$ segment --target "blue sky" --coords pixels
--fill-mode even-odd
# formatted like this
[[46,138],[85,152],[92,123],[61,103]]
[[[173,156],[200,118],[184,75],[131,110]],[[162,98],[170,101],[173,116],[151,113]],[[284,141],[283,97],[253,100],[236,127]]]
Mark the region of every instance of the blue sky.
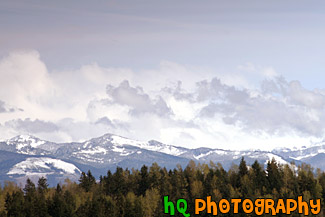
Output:
[[325,23],[324,2],[320,1],[191,1],[81,1],[0,1],[0,77],[0,119],[1,139],[6,139],[17,134],[33,134],[42,138],[57,141],[78,141],[110,132],[141,140],[156,139],[163,142],[192,147],[204,146],[236,149],[251,148],[269,149],[279,146],[302,146],[322,141],[325,129],[324,120],[325,95],[324,84]]

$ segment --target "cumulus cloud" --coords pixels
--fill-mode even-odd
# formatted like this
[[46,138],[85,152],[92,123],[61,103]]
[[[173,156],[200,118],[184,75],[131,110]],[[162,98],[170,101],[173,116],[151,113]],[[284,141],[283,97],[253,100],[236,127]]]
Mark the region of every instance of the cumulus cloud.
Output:
[[325,91],[318,89],[308,90],[298,81],[289,81],[278,75],[272,67],[263,67],[248,63],[238,67],[238,71],[231,73],[221,73],[165,61],[156,68],[135,71],[127,68],[110,68],[100,67],[96,63],[85,65],[77,69],[55,71],[49,71],[37,51],[13,52],[0,60],[0,127],[2,139],[22,133],[30,133],[48,140],[59,141],[79,141],[99,136],[106,133],[113,133],[136,139],[145,140],[153,139],[168,143],[190,147],[206,146],[224,148],[239,148],[258,147],[262,143],[273,148],[283,142],[302,143],[292,145],[305,145],[312,139],[323,139],[325,128]]
[[166,116],[171,114],[171,111],[162,97],[158,96],[153,100],[148,94],[144,93],[143,88],[139,87],[131,87],[128,81],[124,80],[117,88],[109,84],[106,88],[107,95],[112,99],[111,103],[116,103],[121,105],[125,105],[130,107],[130,113],[134,115],[140,115],[144,113],[151,113],[156,114],[162,116]]
[[0,92],[0,99],[4,100],[10,104],[16,104],[17,102],[24,103],[27,99],[34,102],[41,103],[48,99],[49,95],[52,90],[52,85],[45,65],[40,59],[39,53],[35,51],[21,51],[19,52],[14,52],[0,61],[0,77],[1,75],[0,84],[1,87]]
[[274,95],[278,94],[282,96],[287,102],[293,105],[306,107],[312,109],[323,109],[325,105],[325,95],[321,91],[315,90],[311,91],[304,88],[299,81],[293,81],[287,82],[282,76],[274,80],[265,80],[262,84],[262,89],[264,93]]
[[238,125],[247,130],[265,131],[269,133],[282,133],[290,130],[294,130],[300,133],[312,136],[323,136],[325,128],[323,111],[325,103],[325,95],[319,92],[307,90],[301,86],[300,82],[294,81],[288,82],[282,78],[278,78],[274,80],[267,80],[263,82],[260,93],[252,92],[246,89],[238,89],[234,87],[222,84],[216,78],[209,82],[206,81],[198,83],[198,100],[205,100],[209,102],[206,106],[202,108],[201,113],[202,117],[213,117],[220,114],[225,124]]

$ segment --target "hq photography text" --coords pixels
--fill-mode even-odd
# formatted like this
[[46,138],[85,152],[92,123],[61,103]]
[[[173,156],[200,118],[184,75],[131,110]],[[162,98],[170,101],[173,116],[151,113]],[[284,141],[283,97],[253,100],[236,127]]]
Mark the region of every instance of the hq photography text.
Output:
[[[233,199],[229,200],[225,199],[222,199],[218,201],[212,201],[210,195],[205,199],[195,199],[195,205],[194,214],[197,215],[201,214],[204,212],[216,216],[221,213],[224,214],[231,213],[237,214],[240,210],[247,214],[254,213],[257,215],[269,214],[273,215],[282,214],[291,214],[296,211],[301,214],[307,216],[310,214],[316,215],[320,213],[321,209],[321,200],[319,199],[314,200],[304,201],[302,196],[298,196],[297,200],[293,199],[280,199],[276,200],[270,199],[258,199],[254,200],[248,199]],[[175,203],[169,200],[169,196],[164,196],[164,213],[173,216],[177,212],[181,213],[183,216],[188,217],[192,215],[188,211],[188,202],[184,199],[178,199]]]

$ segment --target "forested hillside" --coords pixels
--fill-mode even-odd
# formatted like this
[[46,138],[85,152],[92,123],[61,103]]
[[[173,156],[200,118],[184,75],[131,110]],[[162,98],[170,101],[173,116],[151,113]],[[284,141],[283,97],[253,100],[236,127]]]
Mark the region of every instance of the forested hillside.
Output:
[[[243,158],[239,165],[233,165],[229,171],[224,170],[221,164],[196,164],[192,161],[184,168],[179,167],[169,171],[154,164],[149,167],[144,166],[139,170],[116,168],[116,171],[109,171],[97,181],[90,171],[81,174],[79,183],[75,183],[68,180],[54,188],[49,188],[45,178],[40,178],[36,184],[28,179],[24,187],[8,182],[0,189],[0,216],[29,217],[43,217],[47,216],[64,217],[74,216],[85,217],[97,217],[108,216],[112,217],[133,216],[171,216],[168,214],[164,214],[163,197],[169,195],[169,200],[174,202],[181,198],[188,200],[187,212],[194,216],[194,198],[205,198],[210,195],[215,202],[221,199],[244,198],[249,198],[253,200],[257,198],[271,198],[275,200],[281,198],[291,198],[295,199],[301,195],[305,201],[312,199],[321,199],[323,209],[325,193],[325,173],[319,170],[315,171],[308,165],[304,164],[299,166],[291,165],[279,165],[274,159],[268,163],[266,169],[256,161],[253,165],[247,165]],[[256,214],[244,214],[241,209],[239,214],[230,213],[226,214],[218,213],[218,216],[256,216]],[[279,216],[302,216],[296,212],[290,215],[276,215]],[[203,212],[200,216],[213,216]],[[176,212],[174,216],[184,216]],[[261,216],[271,216],[269,213]],[[319,216],[323,215],[322,211]]]

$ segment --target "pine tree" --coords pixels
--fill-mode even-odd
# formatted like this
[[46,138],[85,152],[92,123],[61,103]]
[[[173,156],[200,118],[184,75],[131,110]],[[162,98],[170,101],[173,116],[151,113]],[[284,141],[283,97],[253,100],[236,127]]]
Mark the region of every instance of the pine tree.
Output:
[[268,192],[271,193],[272,193],[274,188],[275,190],[276,188],[277,192],[280,192],[281,187],[283,184],[283,175],[280,173],[282,173],[277,163],[273,157],[272,160],[267,162],[267,172],[268,188]]
[[257,160],[252,164],[252,168],[251,179],[253,183],[253,188],[255,192],[257,191],[260,193],[258,194],[263,194],[263,188],[266,188],[267,183],[266,174],[262,167],[261,166],[258,162]]
[[44,194],[47,190],[48,186],[47,181],[47,179],[43,177],[41,177],[40,179],[39,177],[37,190],[39,194]]
[[238,174],[240,178],[241,178],[248,174],[248,171],[246,161],[245,162],[244,157],[242,157],[239,165],[239,169]]
[[139,180],[139,184],[138,195],[140,195],[144,196],[146,191],[149,187],[149,180],[148,167],[144,165],[141,167],[140,174],[141,179]]
[[37,197],[35,184],[28,178],[26,182],[26,184],[24,188],[25,194],[25,209],[26,217],[35,217],[39,216],[38,209],[37,205],[38,207],[37,201],[38,203]]
[[123,168],[117,166],[116,171],[113,175],[111,181],[110,181],[111,183],[112,195],[116,196],[121,194],[124,195],[127,193],[127,184],[125,176],[124,178],[124,173]]
[[22,191],[20,190],[18,190],[11,195],[8,193],[7,193],[5,201],[5,207],[7,212],[7,216],[10,217],[23,217],[27,216],[25,214],[24,199],[24,195]]
[[46,194],[48,186],[47,181],[47,179],[43,177],[41,177],[40,179],[39,177],[37,191],[36,196],[37,194],[36,201],[36,210],[38,211],[37,215],[43,217],[49,216],[48,215],[48,209],[45,197],[45,192]]
[[79,185],[87,192],[89,192],[94,185],[96,184],[96,180],[94,176],[92,174],[90,170],[89,169],[86,175],[83,171],[82,173],[79,180],[80,184]]

